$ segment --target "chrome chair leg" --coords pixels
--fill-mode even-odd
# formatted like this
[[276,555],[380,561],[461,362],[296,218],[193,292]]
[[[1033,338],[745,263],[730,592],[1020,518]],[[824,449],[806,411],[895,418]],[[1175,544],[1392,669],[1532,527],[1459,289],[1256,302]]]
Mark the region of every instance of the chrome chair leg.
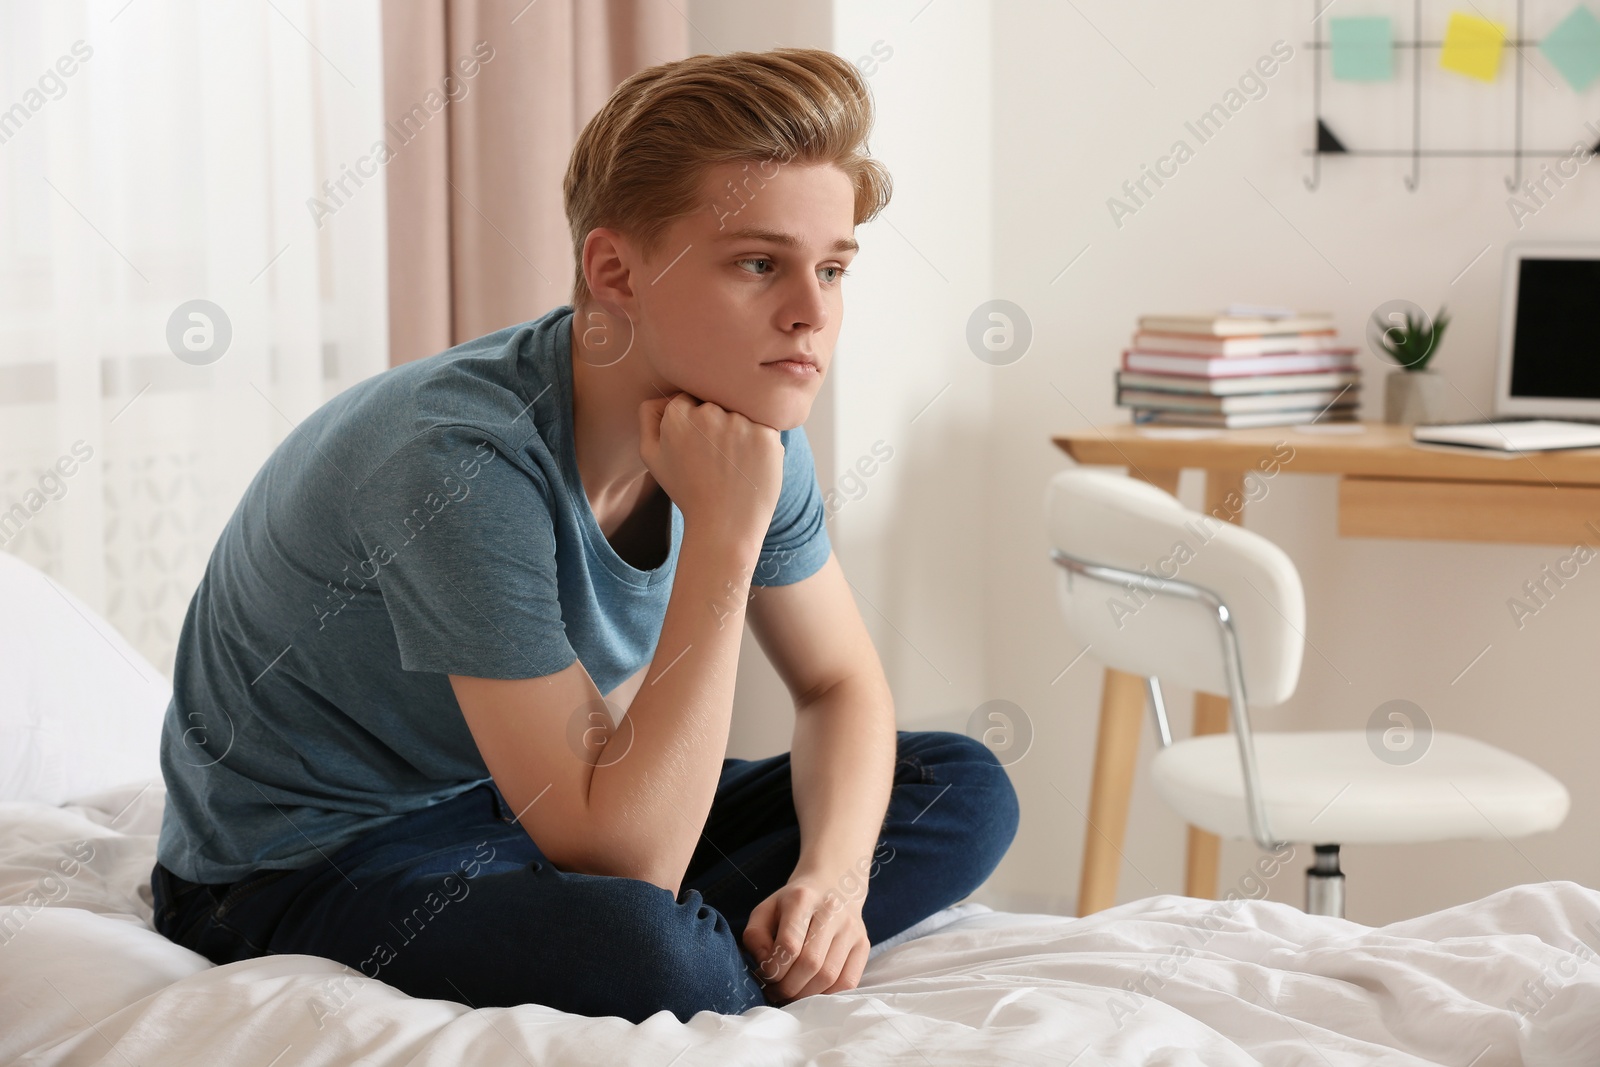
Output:
[[1339,845],[1314,845],[1315,858],[1312,866],[1306,869],[1306,910],[1308,914],[1344,917],[1344,876],[1339,865]]

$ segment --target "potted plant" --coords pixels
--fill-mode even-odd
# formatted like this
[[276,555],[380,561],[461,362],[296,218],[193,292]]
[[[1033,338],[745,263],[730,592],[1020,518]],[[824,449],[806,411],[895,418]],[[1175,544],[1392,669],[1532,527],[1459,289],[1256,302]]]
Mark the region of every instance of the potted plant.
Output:
[[1400,368],[1389,372],[1385,384],[1385,423],[1405,425],[1435,421],[1442,417],[1446,385],[1444,377],[1428,367],[1450,319],[1442,305],[1431,322],[1419,308],[1415,316],[1409,309],[1404,312],[1405,325],[1392,325],[1383,330],[1379,343]]

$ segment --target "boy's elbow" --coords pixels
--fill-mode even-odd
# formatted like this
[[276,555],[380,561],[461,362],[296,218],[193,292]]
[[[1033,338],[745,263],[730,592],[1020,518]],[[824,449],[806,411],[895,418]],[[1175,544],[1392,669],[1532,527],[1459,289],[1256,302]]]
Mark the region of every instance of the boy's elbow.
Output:
[[589,834],[587,843],[569,842],[564,849],[541,849],[547,860],[563,872],[599,876],[629,878],[648,882],[668,891],[676,898],[685,872],[681,869],[676,870],[659,855],[639,854],[612,835],[604,833]]

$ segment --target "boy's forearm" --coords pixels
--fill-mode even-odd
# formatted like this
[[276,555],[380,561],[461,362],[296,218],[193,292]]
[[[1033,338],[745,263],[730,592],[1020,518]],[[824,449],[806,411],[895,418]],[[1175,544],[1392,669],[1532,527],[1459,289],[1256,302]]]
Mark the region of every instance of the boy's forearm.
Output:
[[853,677],[834,686],[818,699],[797,711],[791,758],[791,772],[794,801],[801,830],[801,852],[794,876],[811,878],[840,891],[842,897],[860,902],[865,896],[846,875],[853,870],[858,878],[869,865],[878,841],[892,786],[897,739],[892,697],[880,671]]
[[[760,534],[747,537],[685,529],[658,645],[641,687],[629,706],[624,727],[613,734],[592,774],[588,803],[605,830],[596,848],[603,856],[598,869],[649,881],[677,894],[714,799],[727,746],[739,650],[744,624],[743,608],[760,545]],[[624,754],[611,754],[614,746],[627,746]]]

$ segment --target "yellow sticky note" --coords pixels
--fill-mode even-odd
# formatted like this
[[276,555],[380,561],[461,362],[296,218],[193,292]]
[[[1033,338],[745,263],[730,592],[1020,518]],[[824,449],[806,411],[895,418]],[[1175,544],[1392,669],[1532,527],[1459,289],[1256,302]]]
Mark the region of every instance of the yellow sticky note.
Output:
[[1440,67],[1488,82],[1494,80],[1499,66],[1506,28],[1503,24],[1459,12],[1453,12],[1450,17],[1440,56]]

